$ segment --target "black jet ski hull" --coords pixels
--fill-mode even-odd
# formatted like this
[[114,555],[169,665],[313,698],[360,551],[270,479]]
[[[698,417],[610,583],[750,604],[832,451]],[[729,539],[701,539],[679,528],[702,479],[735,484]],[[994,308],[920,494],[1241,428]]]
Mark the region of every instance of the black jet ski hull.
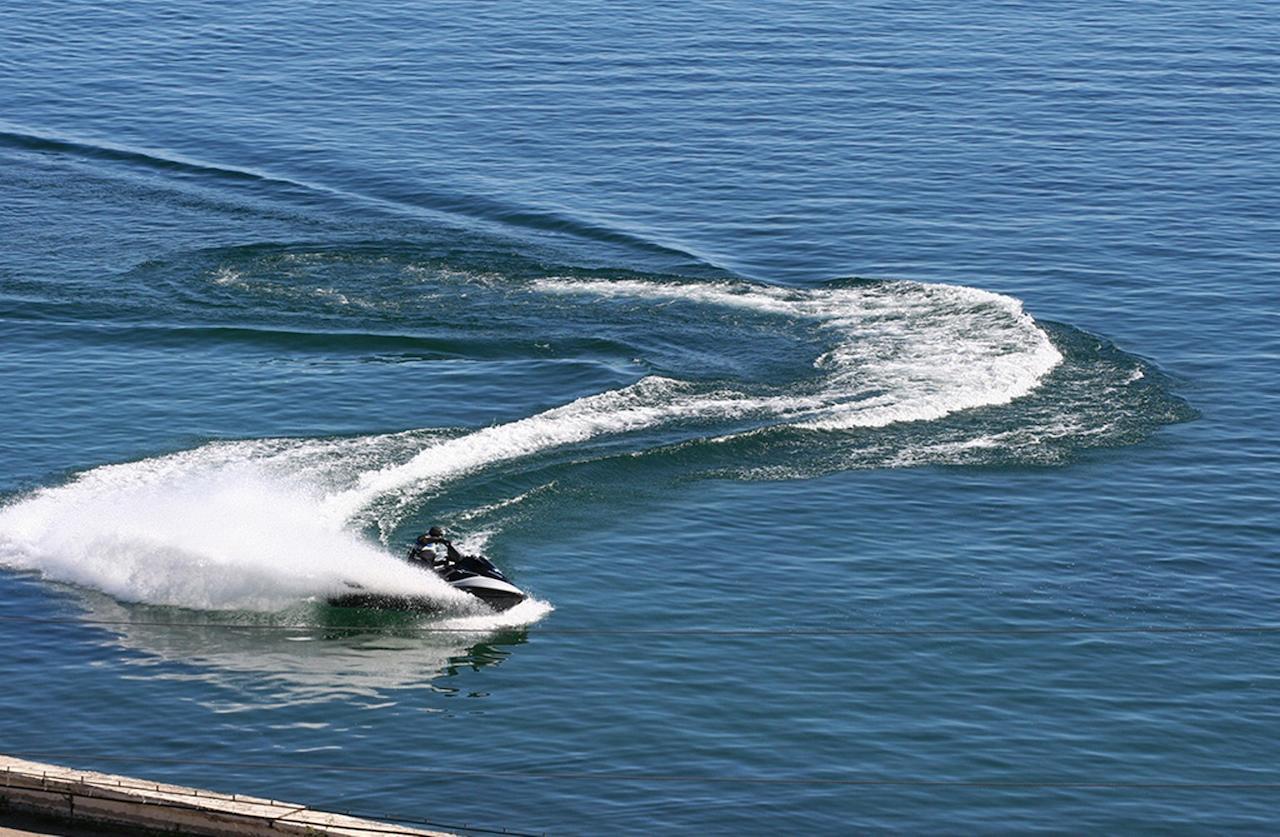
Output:
[[[373,593],[374,592],[352,592],[340,595],[328,597],[326,603],[333,607],[390,610],[409,612],[438,612],[446,608],[441,600],[428,597]],[[466,591],[479,599],[495,611],[501,612],[509,609],[524,601],[526,597],[522,594],[502,591],[482,591],[470,589]]]
[[[401,610],[405,613],[438,613],[446,607],[439,599],[432,599],[427,596],[402,596],[383,593],[345,593],[337,596],[330,596],[324,602],[333,608],[357,608],[377,610]],[[493,594],[488,595],[472,594],[498,612],[511,609],[525,600],[525,595]]]
[[354,592],[327,598],[326,603],[332,607],[387,610],[428,613],[441,611],[441,601],[427,597],[392,595],[367,592]]
[[[516,587],[489,561],[481,556],[465,556],[459,561],[435,573],[453,588],[478,598],[495,611],[505,611],[525,600],[527,596]],[[383,593],[369,590],[352,582],[347,582],[351,591],[327,598],[329,606],[411,612],[431,612],[445,610],[447,605],[438,599],[430,597]]]

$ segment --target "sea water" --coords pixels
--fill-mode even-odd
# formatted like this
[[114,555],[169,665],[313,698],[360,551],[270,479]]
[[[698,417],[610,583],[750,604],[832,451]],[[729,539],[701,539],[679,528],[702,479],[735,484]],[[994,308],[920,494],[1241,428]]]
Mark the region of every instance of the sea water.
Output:
[[[386,3],[366,6],[173,2],[127,7],[75,2],[0,10],[0,753],[443,825],[565,833],[1265,829],[1277,812],[1277,405],[1280,166],[1272,147],[1280,116],[1278,28],[1266,4],[803,4]],[[433,523],[495,560],[532,598],[500,616],[397,559]],[[351,614],[323,603],[350,583],[436,599],[437,615]]]

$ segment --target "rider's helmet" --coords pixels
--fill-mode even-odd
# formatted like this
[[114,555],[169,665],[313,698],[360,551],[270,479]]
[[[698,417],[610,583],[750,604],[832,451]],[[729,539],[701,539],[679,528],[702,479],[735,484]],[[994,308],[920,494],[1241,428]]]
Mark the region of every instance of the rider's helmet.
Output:
[[438,538],[443,537],[444,533],[441,527],[437,526],[432,526],[428,531],[428,536]]

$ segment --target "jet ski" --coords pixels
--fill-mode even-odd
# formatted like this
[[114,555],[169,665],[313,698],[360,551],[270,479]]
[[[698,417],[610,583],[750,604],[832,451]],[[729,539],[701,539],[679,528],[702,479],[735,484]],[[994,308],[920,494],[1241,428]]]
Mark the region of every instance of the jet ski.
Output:
[[[527,596],[509,581],[501,571],[486,557],[479,555],[461,555],[454,552],[449,559],[430,564],[414,561],[414,565],[434,573],[450,585],[479,599],[495,611],[505,611],[525,600]],[[438,611],[442,608],[440,601],[431,597],[381,593],[371,591],[353,582],[346,582],[351,591],[330,597],[326,600],[330,606],[339,607],[423,612]]]

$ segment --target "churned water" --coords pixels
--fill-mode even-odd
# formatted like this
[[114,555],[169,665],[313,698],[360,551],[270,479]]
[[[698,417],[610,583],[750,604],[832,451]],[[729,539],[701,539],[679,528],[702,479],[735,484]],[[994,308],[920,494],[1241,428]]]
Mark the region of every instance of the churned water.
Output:
[[[1266,829],[1280,810],[1280,564],[1277,475],[1280,219],[1280,28],[1266,3],[957,4],[228,3],[120,5],[75,2],[0,10],[0,752],[377,815],[553,833]],[[533,598],[499,616],[397,560],[412,537],[435,522],[493,558]],[[322,603],[349,582],[438,599],[437,616],[353,614]]]

